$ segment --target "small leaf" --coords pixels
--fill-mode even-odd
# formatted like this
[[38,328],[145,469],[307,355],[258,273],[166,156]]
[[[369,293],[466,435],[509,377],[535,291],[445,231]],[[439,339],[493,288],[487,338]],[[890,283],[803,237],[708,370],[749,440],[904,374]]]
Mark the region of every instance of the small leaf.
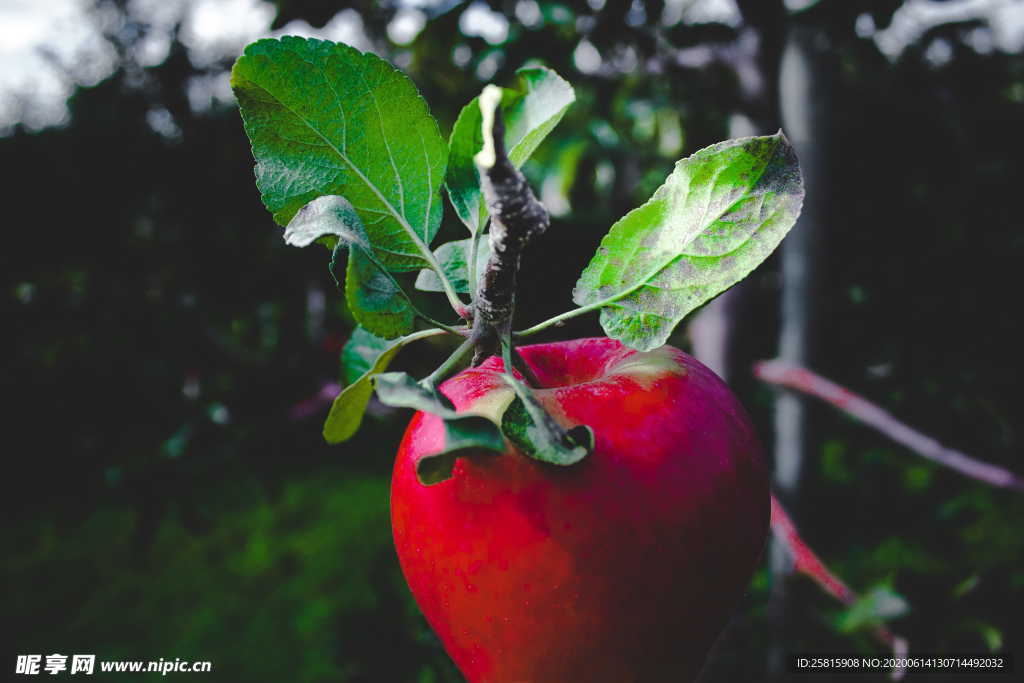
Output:
[[405,292],[372,251],[361,218],[347,199],[332,195],[318,198],[305,205],[288,224],[284,236],[287,243],[302,247],[327,237],[335,240],[329,270],[336,283],[335,268],[339,251],[347,245],[350,253],[346,272],[345,293],[347,303],[357,322],[375,335],[388,339],[412,332],[416,312]]
[[304,247],[322,238],[333,237],[347,244],[356,243],[368,248],[369,242],[362,221],[350,202],[343,197],[332,195],[327,195],[313,200],[301,208],[287,225],[283,236],[286,243],[293,246]]
[[[470,283],[467,265],[472,247],[472,239],[468,238],[461,240],[445,243],[435,251],[435,256],[456,291],[460,293],[469,293]],[[431,269],[422,269],[418,275],[414,286],[421,291],[436,292],[444,292],[439,276]],[[490,255],[490,240],[484,240],[479,243],[477,251],[477,264],[476,273],[478,282],[486,268],[487,261]]]
[[360,425],[368,403],[373,393],[371,378],[377,373],[383,372],[401,349],[410,342],[444,333],[441,329],[430,329],[416,332],[391,342],[376,358],[371,366],[357,379],[344,389],[334,401],[324,425],[323,436],[328,443],[334,444],[349,440],[356,432]]
[[421,455],[416,464],[418,478],[423,485],[431,485],[450,478],[457,458],[487,452],[503,453],[505,446],[500,429],[487,418],[480,415],[457,413],[449,400],[434,388],[418,383],[406,373],[392,372],[377,375],[373,380],[379,400],[387,405],[414,409],[431,413],[440,417],[444,425],[444,446],[438,451]]
[[342,379],[346,385],[350,385],[369,370],[380,355],[389,346],[390,342],[371,333],[360,325],[353,332],[351,336],[342,349],[341,356]]
[[[530,157],[539,145],[561,119],[568,108],[576,99],[571,86],[554,71],[543,67],[530,67],[517,70],[520,81],[520,89],[502,89],[501,108],[505,125],[505,142],[511,162],[518,168]],[[446,183],[451,201],[457,213],[472,234],[476,233],[486,220],[487,210],[481,198],[479,179],[473,157],[483,148],[482,117],[478,99],[474,98],[461,112],[454,126],[449,142],[450,155]]]
[[905,599],[887,586],[880,585],[873,588],[861,596],[840,615],[837,621],[837,627],[841,632],[848,633],[855,631],[863,627],[879,625],[886,621],[905,615],[909,610],[909,605]]
[[972,592],[977,588],[981,581],[981,577],[976,572],[959,583],[953,588],[952,592],[953,598],[960,598]]
[[410,408],[431,413],[443,417],[457,417],[458,415],[449,399],[435,389],[431,389],[420,383],[404,372],[390,372],[377,375],[374,379],[373,384],[379,399],[382,403],[393,407]]
[[959,630],[966,631],[977,634],[984,639],[988,651],[993,653],[1001,651],[1004,646],[1004,636],[1002,631],[992,624],[982,620],[968,620],[962,623]]
[[345,283],[345,296],[350,310],[358,323],[377,336],[389,339],[410,333],[414,328],[415,314],[411,303],[406,294],[394,279],[373,256],[371,252],[356,244],[351,244]]
[[565,466],[577,463],[593,451],[594,443],[593,431],[587,426],[581,425],[567,430],[557,423],[524,384],[508,375],[502,375],[503,380],[516,392],[516,397],[506,410],[502,418],[502,433],[528,456],[543,462]]
[[264,203],[279,224],[287,225],[303,205],[323,195],[342,195],[350,201],[361,218],[379,259],[393,271],[420,269],[441,221],[442,209],[439,194],[447,166],[447,148],[426,105],[411,81],[386,61],[343,44],[288,36],[278,39],[263,39],[248,46],[232,68],[231,81],[256,161],[256,180]]
[[803,198],[803,187],[795,151],[780,130],[777,135],[731,140],[708,147],[677,163],[673,172],[648,202],[620,219],[610,230],[574,288],[573,299],[578,305],[601,308],[600,322],[607,335],[643,352],[663,345],[679,320],[743,278],[770,255],[798,218]]

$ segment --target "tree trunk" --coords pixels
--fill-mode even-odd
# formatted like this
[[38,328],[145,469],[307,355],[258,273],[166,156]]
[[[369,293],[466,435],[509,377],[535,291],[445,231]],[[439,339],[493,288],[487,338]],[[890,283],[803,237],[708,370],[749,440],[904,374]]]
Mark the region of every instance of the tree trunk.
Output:
[[[811,364],[811,332],[819,235],[824,228],[827,184],[826,153],[827,90],[826,59],[815,46],[819,33],[814,27],[792,23],[787,34],[779,76],[780,105],[783,128],[799,154],[806,192],[806,198],[800,219],[783,243],[781,251],[781,292],[778,358],[804,366]],[[796,394],[779,392],[776,399],[773,485],[777,496],[793,512],[799,511],[799,488],[806,451],[807,426],[804,399]],[[793,570],[792,558],[783,544],[773,540],[770,551],[772,586],[769,607],[775,641],[769,656],[769,672],[774,679],[785,675],[785,655],[794,647],[790,639],[788,583]]]

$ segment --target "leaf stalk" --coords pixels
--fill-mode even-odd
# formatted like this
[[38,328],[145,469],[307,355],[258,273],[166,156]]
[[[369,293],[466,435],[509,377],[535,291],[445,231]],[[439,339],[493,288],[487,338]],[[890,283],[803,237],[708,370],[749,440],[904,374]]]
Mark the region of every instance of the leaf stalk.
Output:
[[512,337],[517,338],[527,337],[540,332],[552,326],[557,325],[567,320],[590,312],[599,309],[608,303],[610,300],[604,300],[568,311],[536,324],[524,330],[514,332]]
[[427,377],[421,383],[430,387],[434,387],[450,375],[452,371],[465,357],[473,347],[473,342],[471,338],[466,338],[444,362]]

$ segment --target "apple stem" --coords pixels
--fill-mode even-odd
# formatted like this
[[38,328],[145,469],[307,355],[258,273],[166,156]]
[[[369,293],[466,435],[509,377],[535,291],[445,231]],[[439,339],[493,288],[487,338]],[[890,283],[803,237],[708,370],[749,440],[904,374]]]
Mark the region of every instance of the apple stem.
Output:
[[472,365],[477,366],[488,357],[497,353],[504,341],[511,345],[511,322],[514,311],[516,283],[522,252],[528,243],[547,229],[550,219],[548,212],[536,198],[524,176],[509,160],[504,143],[504,124],[498,100],[481,97],[481,108],[488,107],[490,111],[485,111],[485,122],[492,122],[489,128],[485,123],[483,132],[487,154],[481,153],[475,159],[480,176],[482,192],[491,216],[490,240],[491,254],[478,284],[475,298],[473,328],[471,338],[477,346]]

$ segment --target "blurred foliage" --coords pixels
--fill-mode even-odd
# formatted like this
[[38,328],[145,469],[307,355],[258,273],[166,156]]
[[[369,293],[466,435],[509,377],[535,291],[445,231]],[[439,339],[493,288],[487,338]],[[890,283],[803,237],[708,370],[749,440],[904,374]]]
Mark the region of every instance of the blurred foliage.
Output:
[[[432,637],[410,609],[402,580],[388,544],[388,519],[381,502],[387,498],[386,483],[379,477],[327,469],[312,476],[292,477],[272,499],[250,483],[247,504],[226,509],[208,529],[195,530],[177,505],[162,513],[142,548],[137,539],[144,520],[132,506],[111,504],[93,512],[69,534],[59,521],[45,517],[25,526],[14,540],[22,551],[8,564],[9,580],[20,588],[7,608],[47,623],[47,628],[18,636],[18,652],[101,652],[101,658],[134,659],[144,652],[171,658],[185,654],[213,658],[216,680],[378,681],[383,680],[429,680],[433,671],[446,668],[431,643]],[[379,658],[380,643],[389,643],[392,656]],[[73,568],[73,577],[53,574]]]
[[[13,395],[6,422],[4,586],[14,653],[95,652],[99,657],[212,659],[218,680],[459,681],[409,598],[389,544],[386,480],[405,414],[378,407],[357,439],[333,450],[321,443],[319,418],[291,419],[293,408],[337,376],[337,354],[352,325],[319,251],[286,249],[252,182],[251,156],[235,109],[223,102],[194,108],[186,92],[193,79],[222,73],[230,61],[195,64],[179,40],[161,65],[142,68],[131,50],[148,27],[133,23],[126,1],[96,0],[127,17],[109,31],[123,61],[111,77],[74,95],[67,127],[0,139],[10,177],[2,307],[12,345],[3,371]],[[937,28],[892,62],[853,29],[864,11],[886,26],[897,1],[819,2],[786,22],[815,28],[829,82],[829,221],[823,232],[816,368],[953,446],[1020,472],[1022,335],[1016,266],[1024,256],[1018,193],[1024,100],[1024,57],[969,48],[964,39],[974,24]],[[488,81],[510,84],[516,67],[539,60],[572,81],[580,99],[525,170],[556,215],[552,228],[528,254],[520,307],[533,322],[566,309],[574,281],[611,223],[654,190],[679,157],[727,136],[728,116],[749,105],[734,71],[718,59],[687,66],[680,50],[733,45],[742,29],[718,23],[654,26],[668,6],[658,2],[491,2],[489,8],[513,19],[498,44],[460,31],[464,2],[439,4],[414,42],[399,46],[386,37],[396,6],[354,2],[372,47],[411,73],[447,134],[460,108]],[[910,609],[891,624],[924,652],[1020,649],[1024,600],[1024,498],[976,484],[916,457],[824,406],[811,407],[813,452],[794,514],[807,540],[850,585],[866,595],[905,599]],[[809,582],[798,582],[793,650],[878,651],[863,627],[879,616],[866,602],[843,614]],[[762,570],[721,647],[707,680],[762,680],[772,625],[765,610],[769,579]],[[771,263],[751,277],[736,357],[739,369],[774,353],[778,280]],[[336,15],[337,2],[279,0],[278,28],[299,17],[318,27]],[[736,388],[766,436],[770,433],[771,391],[737,371]],[[444,350],[425,342],[399,357],[405,369],[423,372]],[[767,3],[741,2],[750,22],[781,21]],[[952,47],[948,61],[935,65],[926,50],[937,39]],[[560,335],[598,334],[596,321],[573,321]],[[441,239],[463,236],[450,210]]]

